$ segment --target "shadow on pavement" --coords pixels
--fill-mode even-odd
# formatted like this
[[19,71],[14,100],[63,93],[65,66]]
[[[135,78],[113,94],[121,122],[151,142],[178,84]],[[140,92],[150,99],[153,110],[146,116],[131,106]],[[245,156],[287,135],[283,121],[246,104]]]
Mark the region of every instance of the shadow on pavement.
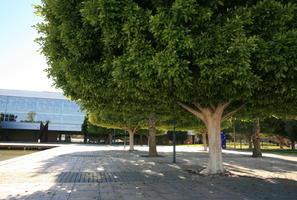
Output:
[[[293,180],[278,178],[268,178],[266,179],[255,177],[254,170],[260,170],[270,172],[277,172],[296,173],[296,162],[275,158],[264,158],[256,160],[242,155],[228,155],[224,154],[224,161],[228,169],[244,173],[251,177],[243,176],[200,176],[186,172],[185,169],[190,168],[201,168],[207,164],[208,156],[205,152],[183,152],[177,154],[177,164],[172,164],[172,160],[171,153],[161,153],[162,157],[152,158],[140,156],[145,152],[138,151],[134,152],[122,151],[105,151],[79,151],[72,153],[61,154],[52,158],[43,160],[36,170],[29,175],[27,184],[2,184],[2,192],[7,187],[14,187],[13,195],[6,193],[5,199],[53,200],[58,199],[141,199],[211,199],[252,199],[275,200],[283,199],[290,200],[296,199],[297,195],[297,182]],[[43,177],[48,174],[53,177],[50,181]]]

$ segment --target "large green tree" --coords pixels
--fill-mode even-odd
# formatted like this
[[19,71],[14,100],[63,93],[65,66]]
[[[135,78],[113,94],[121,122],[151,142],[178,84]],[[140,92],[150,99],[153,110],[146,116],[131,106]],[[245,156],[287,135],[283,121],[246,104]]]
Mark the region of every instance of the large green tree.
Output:
[[[123,107],[117,106],[115,107],[125,109],[125,111],[121,110],[113,110],[111,105],[105,109],[96,109],[89,114],[89,120],[90,122],[99,126],[110,128],[117,128],[126,130],[129,134],[129,138],[130,150],[134,150],[134,136],[137,131],[143,129],[147,129],[147,122],[148,124],[147,116],[141,112],[140,112],[132,107],[127,109],[127,105]],[[204,128],[203,124],[195,119],[195,117],[184,111],[178,108],[175,112],[173,108],[171,113],[163,111],[159,116],[157,122],[156,128],[160,131],[172,130],[174,127],[176,131],[177,130],[192,130],[203,127]]]
[[[291,142],[291,147],[293,151],[295,148],[295,143],[297,140],[297,120],[291,119],[283,119],[272,117],[270,118],[268,118],[263,121],[263,128],[266,133],[268,133],[279,136],[283,138],[286,138],[290,140]],[[280,140],[280,146],[282,149],[282,145]]]
[[129,134],[129,141],[130,151],[134,151],[134,136],[136,132],[142,128],[147,127],[146,125],[147,123],[147,119],[143,116],[139,115],[139,113],[135,112],[125,112],[113,111],[109,109],[107,110],[97,110],[96,112],[92,113],[89,114],[90,122],[97,125],[104,127],[111,128],[116,128],[126,130]]
[[290,138],[291,144],[291,149],[294,150],[295,150],[295,144],[297,141],[297,120],[285,120],[285,124],[286,136],[289,140]]
[[97,103],[99,107],[114,98],[124,102],[131,101],[146,108],[145,111],[149,117],[149,129],[154,129],[156,114],[177,104],[204,122],[208,132],[210,157],[208,167],[202,172],[208,174],[224,173],[220,143],[221,123],[235,114],[246,105],[254,109],[265,108],[267,113],[273,113],[275,107],[281,108],[286,103],[296,102],[297,88],[295,81],[297,77],[297,31],[296,2],[275,0],[251,1],[253,0],[239,1],[222,0],[218,1],[184,0],[74,0],[70,2],[59,0],[43,0],[39,12],[45,19],[45,23],[37,26],[44,35],[40,40],[43,52],[48,58],[49,67],[48,71],[58,87],[62,88],[66,94],[87,104]]

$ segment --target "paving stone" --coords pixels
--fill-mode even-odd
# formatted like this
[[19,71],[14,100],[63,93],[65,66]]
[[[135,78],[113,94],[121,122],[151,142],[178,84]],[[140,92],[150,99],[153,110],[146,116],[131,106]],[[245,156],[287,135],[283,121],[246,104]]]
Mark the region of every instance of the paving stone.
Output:
[[[126,200],[158,200],[165,199],[199,200],[236,199],[249,200],[256,199],[263,200],[296,199],[297,175],[297,156],[273,155],[264,154],[264,158],[256,159],[249,157],[244,153],[229,151],[224,151],[224,166],[237,176],[225,177],[205,177],[190,173],[185,170],[200,169],[207,164],[208,157],[206,153],[195,148],[177,148],[177,164],[172,164],[171,147],[160,147],[159,151],[164,156],[155,158],[141,157],[148,152],[138,151],[132,153],[125,151],[119,146],[75,145],[67,145],[31,154],[21,158],[0,163],[0,199],[37,199],[66,200],[73,199]],[[136,146],[136,149],[147,150],[147,147]]]

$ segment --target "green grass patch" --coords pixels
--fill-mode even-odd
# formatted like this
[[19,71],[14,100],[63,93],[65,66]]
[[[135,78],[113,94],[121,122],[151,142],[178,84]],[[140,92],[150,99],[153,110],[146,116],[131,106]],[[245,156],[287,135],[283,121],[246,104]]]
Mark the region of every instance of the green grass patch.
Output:
[[[280,154],[295,155],[297,155],[297,150],[280,149],[261,149],[261,152],[264,153]],[[252,152],[252,149],[233,149],[231,150],[241,151],[247,151]],[[232,149],[228,149],[230,150]]]
[[176,145],[179,146],[183,146],[196,147],[203,147],[203,144],[184,144],[182,145]]
[[[283,150],[281,149],[280,148],[280,147],[275,144],[269,143],[261,143],[261,149],[267,149],[272,150],[270,149]],[[249,147],[249,145],[245,143],[241,143],[243,144],[241,146],[240,143],[236,143],[236,149],[248,149]],[[228,143],[226,144],[227,148],[233,148],[234,150],[234,143]],[[283,149],[285,150],[290,150],[290,147],[288,147],[284,146]]]

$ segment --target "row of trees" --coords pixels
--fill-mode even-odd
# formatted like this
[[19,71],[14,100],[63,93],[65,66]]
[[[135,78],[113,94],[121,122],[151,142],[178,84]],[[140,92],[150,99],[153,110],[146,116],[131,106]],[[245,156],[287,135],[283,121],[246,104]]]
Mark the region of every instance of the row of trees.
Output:
[[[138,136],[138,143],[143,144],[147,144],[148,138],[148,130],[146,129],[139,129],[135,128],[135,129],[129,132],[129,129],[124,129],[127,128],[122,126],[116,129],[114,125],[103,124],[99,124],[95,125],[93,117],[89,121],[88,116],[86,116],[82,125],[82,132],[85,137],[85,139],[89,139],[89,142],[100,142],[101,144],[102,140],[103,140],[105,144],[112,144],[112,138],[118,136],[122,141],[126,138],[123,136],[128,135],[129,137],[129,147],[130,145],[129,151],[134,151],[134,140],[137,133]],[[173,141],[173,131],[167,131],[157,130],[156,132],[157,136],[165,136],[167,137],[162,137],[161,143],[169,144],[165,142],[172,141]],[[181,144],[185,143],[183,142],[188,139],[188,132],[186,131],[175,131],[176,137],[176,142],[180,144]]]
[[0,113],[0,122],[3,121],[16,121],[17,117],[17,115],[8,113]]
[[[296,83],[297,73],[297,6],[294,0],[283,0],[237,1],[223,0],[217,1],[185,0],[75,0],[68,2],[61,0],[42,0],[42,5],[36,6],[38,15],[44,17],[44,22],[36,25],[42,36],[36,40],[41,44],[43,54],[48,58],[48,73],[53,79],[57,87],[61,88],[67,96],[81,103],[83,107],[96,116],[97,123],[123,127],[123,123],[112,118],[122,119],[135,128],[146,126],[149,131],[149,156],[157,156],[155,136],[157,129],[168,128],[170,121],[186,122],[177,124],[178,129],[192,130],[202,128],[207,129],[209,141],[209,166],[201,173],[210,174],[224,173],[220,142],[221,124],[240,111],[240,119],[255,119],[266,116],[287,114],[291,116],[296,114],[297,87]],[[104,121],[111,118],[112,123]]]
[[[17,117],[17,115],[8,113],[0,113],[0,121],[16,121]],[[36,113],[32,111],[31,111],[27,113],[27,120],[21,120],[21,122],[35,122],[34,119],[36,115]],[[39,120],[38,122],[40,122]]]
[[281,147],[283,142],[282,139],[285,138],[289,140],[291,144],[291,149],[294,150],[295,148],[295,143],[297,140],[297,120],[281,119],[273,118],[269,118],[264,120],[263,119],[263,123],[262,127],[264,133],[269,133],[276,136],[278,138],[278,142]]
[[256,126],[258,122],[260,127],[260,132],[267,137],[274,137],[275,141],[274,142],[279,144],[282,149],[283,142],[285,138],[290,141],[291,149],[294,150],[295,148],[295,143],[297,140],[297,120],[291,119],[280,119],[273,117],[270,118],[267,118],[262,120],[256,121],[242,121],[238,120],[234,121],[232,126],[225,131],[231,132],[236,130],[236,133],[238,133],[242,136],[245,137],[249,144],[249,149],[254,149],[253,156],[256,157],[262,156],[261,155],[260,143],[255,145],[255,140],[256,140],[255,136]]

